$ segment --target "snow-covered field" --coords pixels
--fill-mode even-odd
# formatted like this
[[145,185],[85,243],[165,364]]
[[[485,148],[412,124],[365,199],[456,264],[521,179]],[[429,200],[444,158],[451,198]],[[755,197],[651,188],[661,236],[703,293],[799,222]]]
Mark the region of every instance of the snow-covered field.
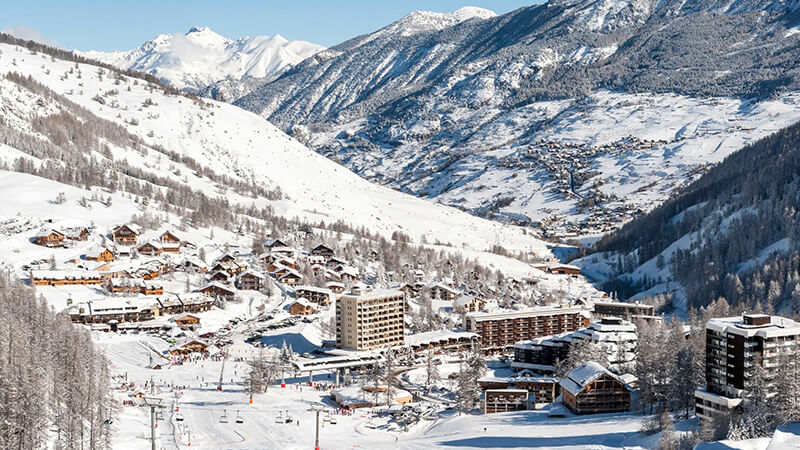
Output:
[[[144,368],[150,362],[141,340],[157,348],[163,348],[158,339],[100,334],[96,338],[113,363],[113,373],[124,373],[140,387],[152,377],[157,387],[155,396],[163,398],[164,416],[157,429],[160,448],[185,448],[189,446],[205,448],[274,448],[297,449],[312,447],[314,441],[315,415],[309,410],[312,406],[325,408],[327,414],[333,414],[335,409],[327,391],[308,388],[307,377],[290,378],[286,388],[271,386],[266,394],[255,395],[252,405],[241,384],[246,365],[242,362],[226,363],[222,392],[215,390],[221,367],[221,362],[205,360],[154,370]],[[320,430],[321,448],[334,449],[361,448],[392,448],[415,449],[438,448],[557,448],[561,449],[596,448],[651,448],[655,438],[638,434],[642,417],[628,414],[603,415],[584,417],[549,418],[546,410],[488,415],[458,415],[452,411],[445,411],[434,422],[424,422],[406,431],[391,426],[385,416],[369,417],[369,410],[358,410],[352,415],[336,415],[336,424],[324,423]],[[149,418],[140,406],[125,406],[116,422],[119,431],[113,448],[143,448],[149,431]],[[232,358],[247,358],[253,355],[253,348],[236,347],[230,353]],[[295,420],[290,424],[275,422],[280,413],[284,418],[287,413]],[[325,373],[314,376],[316,382],[334,382]],[[228,415],[228,423],[219,422],[222,415]],[[377,426],[373,429],[365,426],[370,421]],[[175,421],[179,413],[185,419],[181,422]],[[245,423],[234,423],[238,415]],[[119,398],[127,398],[126,393],[118,392]]]

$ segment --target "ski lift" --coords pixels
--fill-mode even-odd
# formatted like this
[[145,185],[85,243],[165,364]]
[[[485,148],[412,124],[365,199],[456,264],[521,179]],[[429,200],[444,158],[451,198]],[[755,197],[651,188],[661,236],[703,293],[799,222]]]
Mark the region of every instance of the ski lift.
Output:
[[223,410],[223,414],[224,415],[220,416],[219,421],[221,423],[228,423],[228,419],[227,415],[226,410]]
[[285,423],[293,423],[293,418],[291,416],[287,416],[285,420]]
[[181,413],[177,413],[179,414],[176,414],[176,421],[180,422],[184,421],[184,417]]
[[160,410],[156,412],[156,420],[161,421],[165,420],[163,413]]
[[281,411],[279,411],[279,413],[275,420],[275,423],[284,423],[283,412]]
[[335,416],[330,416],[329,423],[332,424],[337,424],[337,420]]
[[238,424],[243,424],[244,422],[244,421],[240,414],[238,410],[237,411],[237,415],[235,419],[235,422]]

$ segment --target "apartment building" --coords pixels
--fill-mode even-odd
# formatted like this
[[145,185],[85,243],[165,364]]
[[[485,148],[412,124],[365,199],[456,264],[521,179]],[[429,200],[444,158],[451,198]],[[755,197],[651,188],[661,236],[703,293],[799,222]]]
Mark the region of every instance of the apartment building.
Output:
[[515,342],[574,331],[587,325],[589,321],[590,310],[580,305],[551,305],[511,311],[489,313],[485,312],[468,313],[464,317],[464,325],[467,331],[475,332],[480,335],[482,345],[485,351],[494,352],[511,351]]
[[600,301],[592,301],[594,318],[617,317],[627,320],[631,320],[636,317],[650,317],[654,316],[654,307],[651,305],[646,305],[639,302],[630,302],[608,301],[604,300]]
[[752,382],[753,366],[761,359],[768,380],[773,379],[778,365],[779,352],[793,353],[797,351],[800,340],[800,324],[788,318],[758,314],[746,314],[740,317],[716,318],[709,320],[706,325],[706,386],[695,391],[696,415],[702,419],[709,420],[716,413],[729,411],[738,407]]
[[371,350],[404,344],[404,318],[405,308],[404,293],[399,290],[373,290],[361,288],[354,288],[350,293],[342,295],[336,303],[336,344],[338,348],[357,350]]
[[552,336],[517,342],[514,345],[514,359],[511,364],[513,369],[518,370],[528,369],[536,373],[551,374],[555,372],[555,364],[568,356],[570,344],[577,340],[583,340],[590,341],[602,346],[606,352],[608,363],[608,367],[612,372],[620,374],[632,372],[634,368],[635,358],[635,351],[638,340],[636,332],[636,326],[631,322],[615,317],[607,317],[597,321],[593,321],[585,328],[572,332]]

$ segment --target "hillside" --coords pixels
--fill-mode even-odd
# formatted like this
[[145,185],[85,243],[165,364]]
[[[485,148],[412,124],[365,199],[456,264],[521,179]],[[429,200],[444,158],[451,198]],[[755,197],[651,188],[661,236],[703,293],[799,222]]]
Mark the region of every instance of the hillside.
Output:
[[[194,92],[203,90],[223,80],[240,80],[265,79],[277,75],[324,48],[305,41],[289,41],[279,35],[269,36],[244,37],[234,40],[226,38],[205,27],[193,27],[186,33],[162,34],[134,49],[126,51],[102,52],[96,51],[76,52],[83,56],[113,65],[122,69],[131,69],[151,74],[176,87]],[[218,90],[217,97],[224,100],[224,95]]]
[[784,311],[794,314],[800,309],[800,250],[798,243],[800,228],[797,212],[800,206],[800,123],[773,134],[734,153],[676,196],[646,215],[629,223],[617,232],[599,241],[595,246],[595,253],[578,260],[585,271],[612,289],[617,289],[626,296],[636,294],[640,296],[668,292],[675,296],[677,306],[704,306],[723,296],[733,305],[742,305],[748,310]]
[[553,1],[494,17],[482,16],[442,28],[406,31],[413,16],[320,52],[235,103],[261,115],[321,153],[369,179],[487,217],[515,223],[535,224],[558,235],[589,234],[609,230],[668,198],[674,190],[697,178],[709,163],[718,162],[731,152],[800,118],[798,70],[794,56],[800,43],[796,3],[738,2],[731,4],[710,1],[664,2],[642,1]]
[[[4,128],[3,143],[12,148],[0,155],[8,167],[38,173],[68,183],[108,182],[102,173],[123,173],[140,181],[129,184],[137,195],[163,198],[177,206],[186,207],[199,219],[229,221],[220,209],[228,205],[266,210],[261,214],[326,223],[343,222],[387,237],[398,231],[417,239],[424,235],[429,242],[441,242],[482,251],[498,243],[516,251],[546,251],[544,243],[521,229],[484,220],[367,182],[346,169],[313,152],[257,116],[227,104],[164,93],[166,88],[90,65],[65,61],[7,44],[0,44],[0,61],[19,75],[0,79],[0,95],[6,105],[0,114]],[[76,166],[94,176],[61,169],[62,161],[86,161]],[[87,140],[85,145],[57,146],[65,142],[63,132]],[[81,122],[90,126],[76,127]]]

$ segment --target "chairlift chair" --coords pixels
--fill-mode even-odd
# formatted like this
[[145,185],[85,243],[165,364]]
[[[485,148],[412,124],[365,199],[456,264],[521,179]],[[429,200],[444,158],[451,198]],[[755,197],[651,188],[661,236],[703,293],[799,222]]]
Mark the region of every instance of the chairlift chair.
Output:
[[284,423],[283,412],[281,411],[279,411],[279,413],[275,420],[275,423]]
[[240,414],[238,410],[237,411],[237,415],[235,419],[235,422],[238,424],[243,424],[244,422],[244,421]]
[[227,415],[226,410],[223,410],[223,414],[224,415],[220,416],[219,421],[221,423],[228,423],[228,419]]
[[184,421],[184,417],[181,413],[177,413],[179,414],[176,414],[176,421],[180,422]]

